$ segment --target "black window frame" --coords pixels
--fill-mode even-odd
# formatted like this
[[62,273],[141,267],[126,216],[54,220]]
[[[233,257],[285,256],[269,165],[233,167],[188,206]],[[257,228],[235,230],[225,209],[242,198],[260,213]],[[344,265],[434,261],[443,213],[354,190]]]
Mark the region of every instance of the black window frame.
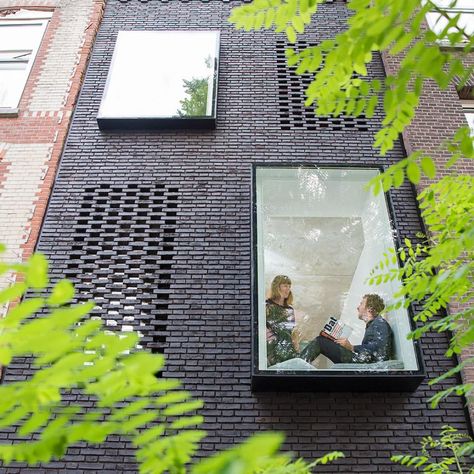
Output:
[[[258,364],[259,333],[258,292],[257,203],[257,168],[284,168],[293,169],[302,168],[313,169],[317,168],[336,169],[377,169],[382,173],[385,167],[377,165],[320,162],[314,163],[276,162],[256,162],[252,164],[251,229],[251,257],[252,265],[251,278],[252,291],[251,306],[252,320],[251,383],[252,391],[309,391],[332,392],[342,391],[367,392],[414,392],[426,377],[426,369],[424,363],[421,345],[419,340],[413,341],[416,360],[418,366],[418,370],[364,370],[337,370],[311,371],[283,370],[275,371],[259,369]],[[401,244],[399,230],[392,198],[390,192],[384,193],[390,224],[395,233],[394,245],[398,248]],[[415,324],[413,319],[414,313],[411,304],[408,309],[410,329],[415,330]],[[397,263],[402,266],[400,259]]]
[[[163,130],[176,129],[202,129],[207,130],[216,128],[217,114],[217,103],[219,74],[220,52],[220,30],[216,29],[202,30],[204,29],[182,30],[161,30],[137,29],[135,30],[119,30],[115,38],[114,48],[108,68],[107,77],[97,115],[97,121],[99,129],[105,131],[144,130],[165,129]],[[106,92],[113,73],[114,60],[116,53],[117,36],[120,31],[140,31],[181,32],[186,33],[199,32],[203,31],[216,33],[216,56],[214,62],[214,83],[212,99],[212,114],[209,116],[187,117],[174,116],[170,117],[120,117],[100,115],[100,109]]]

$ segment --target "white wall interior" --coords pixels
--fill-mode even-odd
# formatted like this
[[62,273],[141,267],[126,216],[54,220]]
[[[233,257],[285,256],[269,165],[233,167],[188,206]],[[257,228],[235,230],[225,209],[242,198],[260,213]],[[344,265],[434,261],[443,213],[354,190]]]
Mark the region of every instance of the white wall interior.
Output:
[[[364,333],[365,325],[357,319],[356,308],[362,296],[367,293],[379,293],[389,304],[398,285],[392,282],[374,287],[368,285],[367,281],[370,271],[394,242],[385,200],[383,194],[375,197],[365,190],[366,183],[379,172],[375,169],[263,168],[257,169],[257,216],[259,311],[259,369],[266,369],[265,318],[265,301],[272,279],[279,274],[285,274],[291,278],[293,285],[294,303],[299,328],[303,335],[302,339],[308,341],[318,335],[329,316],[335,316],[351,326],[354,331],[350,339],[353,344],[360,343]],[[396,357],[404,361],[405,370],[413,370],[417,367],[413,343],[405,338],[409,330],[408,313],[403,309],[387,316],[395,335]],[[319,369],[328,368],[331,364],[320,356],[316,361]]]

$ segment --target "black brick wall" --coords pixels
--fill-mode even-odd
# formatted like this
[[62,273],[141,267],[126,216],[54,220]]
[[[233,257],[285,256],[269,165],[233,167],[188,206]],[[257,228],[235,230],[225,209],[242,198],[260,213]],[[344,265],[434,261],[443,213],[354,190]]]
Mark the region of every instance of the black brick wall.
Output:
[[[425,382],[416,393],[250,393],[251,328],[251,164],[257,162],[296,162],[312,164],[346,163],[371,165],[388,164],[405,156],[401,144],[382,161],[372,147],[373,136],[380,123],[380,113],[361,127],[294,128],[283,131],[280,121],[277,68],[277,36],[267,32],[247,33],[234,31],[226,21],[233,4],[218,1],[124,2],[109,0],[77,108],[38,248],[50,257],[56,278],[66,275],[76,280],[85,296],[105,298],[104,309],[110,309],[114,282],[102,286],[94,276],[85,277],[84,264],[93,270],[110,267],[110,275],[125,265],[126,273],[118,284],[136,290],[137,301],[124,310],[125,301],[119,301],[117,320],[122,325],[124,315],[150,337],[150,315],[166,319],[167,333],[157,330],[168,361],[165,376],[179,377],[194,395],[205,400],[204,415],[209,436],[202,446],[202,456],[236,443],[255,431],[272,429],[286,432],[286,448],[310,459],[333,449],[345,451],[346,459],[322,468],[318,472],[404,472],[388,460],[392,452],[410,452],[423,435],[434,434],[446,423],[468,430],[462,400],[453,397],[435,410],[428,409],[426,401],[434,392]],[[220,73],[217,130],[199,132],[169,131],[103,133],[98,130],[96,118],[118,29],[221,29]],[[170,227],[155,228],[156,218],[139,215],[140,207],[133,204],[126,220],[134,237],[117,242],[113,235],[118,235],[124,224],[123,208],[117,216],[108,204],[97,217],[102,225],[112,217],[109,236],[101,233],[98,241],[86,242],[83,235],[93,231],[94,215],[79,224],[87,192],[93,196],[97,207],[101,185],[104,190],[149,188],[164,185],[174,205],[165,199],[163,219],[176,221]],[[103,446],[71,448],[65,460],[30,472],[136,472],[132,448],[120,438],[111,438]],[[413,237],[421,228],[412,188],[405,184],[392,195],[400,237]],[[321,6],[314,29],[303,38],[311,43],[329,36],[342,27],[346,12],[343,2]],[[430,377],[436,376],[454,364],[444,357],[447,336],[432,334],[423,341],[425,363]],[[28,360],[15,361],[6,372],[6,381],[25,377],[30,370]],[[381,78],[384,70],[378,57],[370,67],[370,74]],[[10,473],[31,471],[19,465],[5,470]],[[140,326],[142,309],[148,310],[146,324]],[[3,432],[0,437],[14,439],[14,434]],[[136,275],[140,279],[131,285],[130,278]],[[136,273],[129,269],[135,260]],[[159,265],[167,260],[165,271]],[[153,350],[164,350],[160,343]],[[138,190],[132,196],[138,202]]]

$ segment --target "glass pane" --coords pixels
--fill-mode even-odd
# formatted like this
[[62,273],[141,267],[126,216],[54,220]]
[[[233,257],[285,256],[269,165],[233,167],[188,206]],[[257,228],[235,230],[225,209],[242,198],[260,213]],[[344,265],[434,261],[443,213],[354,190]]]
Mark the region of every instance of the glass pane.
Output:
[[[381,316],[374,313],[381,299],[387,304],[392,302],[399,283],[389,282],[375,287],[368,285],[367,280],[370,272],[384,253],[395,245],[384,195],[375,197],[365,190],[365,185],[379,171],[367,169],[345,169],[271,168],[257,168],[256,182],[257,198],[257,229],[259,345],[258,368],[262,370],[416,370],[417,364],[413,343],[406,339],[410,326],[408,312],[403,309]],[[340,345],[321,336],[321,331],[338,338],[346,338],[354,348],[343,350]],[[372,297],[365,303],[373,308],[369,311],[361,308],[360,304],[365,294],[377,294],[379,298]]]
[[14,50],[26,50],[35,49],[38,45],[42,36],[44,28],[44,22],[33,22],[25,24],[10,22],[12,23],[5,22],[0,24],[0,47],[2,51]]
[[121,31],[118,36],[113,58],[99,114],[100,117],[140,118],[145,117],[206,117],[213,116],[213,98],[215,83],[215,65],[217,53],[218,32],[208,31],[166,32],[148,31]]
[[[472,0],[432,0],[432,4],[433,3],[439,7],[444,8],[453,8],[470,10],[474,10],[474,6]],[[425,3],[424,1],[423,4]]]
[[26,68],[3,68],[2,62],[0,64],[0,107],[13,108],[17,107],[24,87],[26,76]]
[[24,50],[22,51],[0,51],[0,70],[11,69],[24,70],[27,68],[29,60],[31,59],[32,51],[30,50],[28,51]]
[[471,135],[474,136],[474,110],[472,111],[465,111],[465,113],[466,119],[471,130]]
[[[448,21],[446,18],[435,12],[429,12],[426,16],[430,29],[437,34],[441,34],[444,29],[447,25]],[[470,35],[474,34],[474,13],[461,13],[459,18],[457,24],[460,29],[463,29],[466,34]],[[460,13],[451,12],[448,14],[450,18],[453,18]],[[457,28],[451,28],[449,32],[457,32]]]

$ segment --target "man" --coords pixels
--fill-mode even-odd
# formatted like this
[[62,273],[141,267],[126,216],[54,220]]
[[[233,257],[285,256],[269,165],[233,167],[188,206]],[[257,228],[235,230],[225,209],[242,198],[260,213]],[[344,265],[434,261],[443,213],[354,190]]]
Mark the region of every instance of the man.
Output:
[[317,337],[304,348],[299,357],[311,363],[318,356],[322,354],[329,358],[333,363],[369,363],[388,360],[392,358],[393,334],[389,324],[380,314],[385,306],[382,298],[375,294],[368,294],[363,296],[362,300],[357,308],[359,319],[365,322],[366,326],[364,337],[360,345],[353,346],[348,339],[337,339],[333,341],[322,336]]

